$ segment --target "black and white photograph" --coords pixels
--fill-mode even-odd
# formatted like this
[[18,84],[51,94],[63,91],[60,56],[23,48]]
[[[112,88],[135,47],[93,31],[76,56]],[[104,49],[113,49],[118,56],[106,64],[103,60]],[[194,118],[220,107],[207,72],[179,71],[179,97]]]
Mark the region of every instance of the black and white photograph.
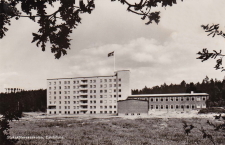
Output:
[[225,54],[225,0],[220,0],[0,0],[0,145],[140,145],[225,145],[225,64],[223,63]]

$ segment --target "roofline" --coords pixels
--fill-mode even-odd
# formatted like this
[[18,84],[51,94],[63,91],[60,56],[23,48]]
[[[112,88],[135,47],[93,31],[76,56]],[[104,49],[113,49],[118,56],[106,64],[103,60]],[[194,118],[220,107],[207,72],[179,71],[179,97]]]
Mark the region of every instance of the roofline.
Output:
[[[113,77],[117,75],[115,74],[114,75],[104,76],[96,76],[84,77],[80,77],[66,78],[60,78],[46,79],[49,80],[54,80],[67,79],[72,79],[85,78],[83,79],[88,78],[93,78],[106,77]],[[119,71],[115,71],[116,74],[118,72],[123,71],[131,71],[129,70],[117,70]]]
[[[133,99],[129,99],[129,100],[140,101],[148,101],[146,100],[141,100]],[[128,101],[128,100],[120,100],[116,101],[119,102]]]
[[93,78],[106,77],[114,77],[116,75],[112,75],[108,76],[98,76],[84,77],[80,77],[66,78],[61,78],[47,79],[48,80],[55,80],[68,79],[74,79],[83,78],[84,79],[89,78]]
[[180,96],[207,96],[210,94],[204,93],[173,93],[171,94],[146,94],[132,95],[128,96],[128,98],[143,97],[172,97],[172,96],[176,97],[177,95],[177,97]]

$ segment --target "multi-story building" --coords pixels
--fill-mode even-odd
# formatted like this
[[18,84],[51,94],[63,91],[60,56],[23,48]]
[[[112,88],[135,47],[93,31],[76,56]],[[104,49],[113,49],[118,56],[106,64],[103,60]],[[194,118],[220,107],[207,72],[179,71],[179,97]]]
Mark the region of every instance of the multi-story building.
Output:
[[153,111],[184,111],[195,110],[199,110],[203,108],[206,108],[206,101],[209,97],[210,96],[206,93],[198,93],[190,92],[192,93],[187,93],[167,94],[152,94],[132,95],[128,96],[127,100],[118,101],[118,113],[121,115],[132,115],[149,114]]
[[67,78],[47,79],[47,114],[110,114],[117,113],[117,100],[126,100],[127,96],[131,95],[130,82],[130,70],[122,70],[120,71],[116,71],[114,75],[108,76],[79,77],[71,78]]

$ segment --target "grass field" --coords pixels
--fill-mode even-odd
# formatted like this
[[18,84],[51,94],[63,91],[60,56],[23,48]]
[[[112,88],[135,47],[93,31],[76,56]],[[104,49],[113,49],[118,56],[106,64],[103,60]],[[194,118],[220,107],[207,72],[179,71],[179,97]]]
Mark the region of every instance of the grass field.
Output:
[[[218,131],[214,131],[213,127],[209,126],[206,122],[208,119],[204,118],[185,118],[181,119],[175,118],[145,118],[127,119],[118,117],[100,118],[89,118],[83,119],[77,117],[73,118],[51,118],[27,120],[15,121],[10,123],[11,127],[10,132],[11,136],[19,136],[28,137],[30,136],[43,137],[43,139],[19,139],[18,144],[35,144],[39,145],[48,144],[88,145],[165,145],[182,145],[187,144],[188,139],[188,144],[193,145],[197,144],[200,145],[208,145],[213,144],[207,139],[203,139],[201,131],[199,129],[202,127],[210,134],[212,135],[217,145],[218,144],[225,144],[225,137],[223,136],[225,133],[223,130]],[[183,125],[182,121],[186,121],[188,124],[192,124],[196,127],[191,131],[191,133],[188,138],[185,134],[183,129]],[[209,118],[209,120],[215,123],[215,120]],[[50,137],[54,138],[56,139],[48,139]]]

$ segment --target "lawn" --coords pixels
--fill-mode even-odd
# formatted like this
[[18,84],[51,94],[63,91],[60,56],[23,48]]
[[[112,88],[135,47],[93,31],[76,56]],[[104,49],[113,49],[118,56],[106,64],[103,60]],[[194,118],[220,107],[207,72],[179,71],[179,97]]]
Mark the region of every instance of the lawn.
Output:
[[[18,144],[36,144],[38,145],[49,144],[88,145],[165,145],[182,145],[186,144],[195,145],[195,144],[202,145],[208,145],[213,144],[207,139],[203,139],[203,135],[200,130],[202,126],[207,132],[207,133],[211,134],[217,145],[218,144],[225,144],[225,134],[224,130],[214,131],[214,128],[206,123],[208,119],[209,121],[216,123],[221,123],[213,119],[199,118],[143,118],[129,119],[117,117],[101,118],[92,118],[82,119],[78,117],[73,118],[51,118],[27,120],[15,121],[10,123],[11,127],[10,132],[11,136],[17,136],[29,137],[33,136],[38,137],[44,137],[40,139],[19,139]],[[188,137],[185,135],[183,127],[183,121],[187,121],[187,124],[191,124],[195,127],[191,132]]]

